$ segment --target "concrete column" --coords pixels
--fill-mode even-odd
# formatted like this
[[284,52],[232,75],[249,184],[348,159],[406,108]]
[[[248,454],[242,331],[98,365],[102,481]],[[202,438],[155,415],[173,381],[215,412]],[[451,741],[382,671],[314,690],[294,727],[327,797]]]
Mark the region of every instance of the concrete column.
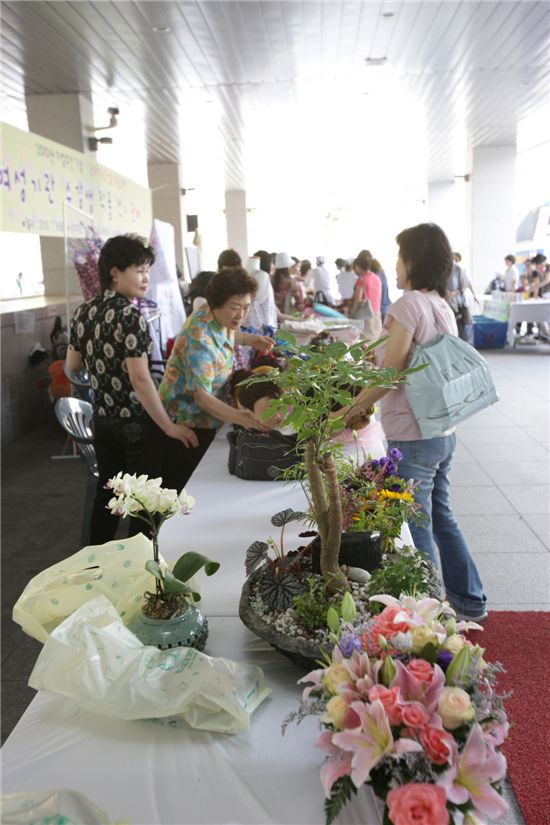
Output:
[[183,198],[181,190],[181,168],[179,164],[166,162],[149,162],[148,167],[148,176],[149,186],[152,191],[152,204],[153,218],[172,224],[175,231],[176,263],[183,273],[186,267],[184,245],[187,230],[186,223],[186,217],[183,206]]
[[453,180],[448,181],[435,181],[428,183],[428,220],[439,225],[443,229],[450,239],[455,231],[456,217],[456,213],[454,191],[455,186]]
[[246,192],[242,190],[225,191],[225,209],[227,232],[227,238],[228,248],[233,248],[238,252],[242,259],[244,264],[249,254],[248,245],[248,234],[246,200]]
[[[69,94],[27,95],[26,101],[28,120],[30,131],[75,150],[87,154],[92,154],[88,147],[89,127],[93,125],[93,107],[91,101],[82,94]],[[61,296],[65,294],[65,243],[63,238],[40,237],[40,241],[45,290],[46,296]],[[81,295],[80,287],[74,268],[70,267],[69,292],[72,295]]]
[[495,272],[502,269],[504,256],[516,248],[515,182],[516,146],[478,147],[473,150],[472,159],[470,216],[471,214],[471,273],[476,292],[482,293]]

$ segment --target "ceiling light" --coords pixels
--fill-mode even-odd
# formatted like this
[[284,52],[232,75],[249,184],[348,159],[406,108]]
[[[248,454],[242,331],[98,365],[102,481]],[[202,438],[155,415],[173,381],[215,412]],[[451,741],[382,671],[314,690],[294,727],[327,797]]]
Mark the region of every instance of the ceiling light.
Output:
[[385,64],[387,60],[387,57],[379,57],[375,58],[367,57],[365,60],[366,65],[370,67],[381,66]]
[[382,17],[387,18],[391,18],[395,16],[395,12],[392,11],[382,12]]
[[165,25],[156,25],[158,26],[153,26],[153,31],[157,33],[169,33],[170,31],[170,27]]

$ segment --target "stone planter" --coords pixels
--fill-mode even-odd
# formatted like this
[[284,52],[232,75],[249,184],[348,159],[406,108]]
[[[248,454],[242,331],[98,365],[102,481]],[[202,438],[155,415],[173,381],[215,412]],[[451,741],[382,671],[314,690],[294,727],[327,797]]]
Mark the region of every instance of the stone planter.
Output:
[[177,616],[166,619],[156,619],[146,616],[142,611],[138,611],[128,624],[128,629],[135,634],[143,644],[155,646],[161,649],[169,649],[175,647],[191,647],[200,651],[204,650],[208,636],[208,622],[202,613],[193,605],[189,605],[185,612]]
[[318,643],[302,638],[294,637],[283,634],[274,627],[266,622],[254,611],[250,605],[253,587],[261,574],[261,569],[255,572],[244,582],[239,605],[239,615],[244,624],[254,633],[267,641],[279,652],[288,658],[295,664],[307,671],[319,668],[318,661],[321,657],[321,651]]

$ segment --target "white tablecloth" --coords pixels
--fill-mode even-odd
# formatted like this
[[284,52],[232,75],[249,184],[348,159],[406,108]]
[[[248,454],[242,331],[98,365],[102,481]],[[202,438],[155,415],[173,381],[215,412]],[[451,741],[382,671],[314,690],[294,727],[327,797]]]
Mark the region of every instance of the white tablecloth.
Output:
[[[161,553],[172,560],[187,549],[196,549],[223,563],[213,578],[202,576],[203,608],[209,620],[210,632],[206,653],[252,663],[263,668],[272,693],[253,716],[249,733],[232,736],[171,728],[148,722],[115,721],[85,712],[63,698],[41,693],[34,699],[2,749],[2,792],[9,793],[51,788],[67,788],[84,793],[113,819],[127,817],[133,825],[155,825],[207,823],[211,825],[238,823],[285,825],[319,825],[324,821],[323,793],[318,774],[324,755],[313,746],[319,729],[317,718],[308,717],[301,725],[290,725],[283,739],[280,725],[288,713],[296,708],[301,689],[295,682],[303,673],[244,627],[238,618],[238,601],[244,577],[244,556],[249,543],[276,533],[268,518],[280,509],[306,507],[301,488],[279,482],[249,482],[230,477],[227,470],[227,445],[223,431],[218,435],[186,489],[197,499],[191,515],[166,522],[160,537]],[[379,825],[381,817],[369,789],[363,788],[336,821],[342,825]],[[365,436],[365,448],[378,456],[382,451],[380,431],[375,424]],[[285,541],[289,547],[302,526],[291,523],[285,530]]]
[[530,300],[512,304],[510,306],[510,313],[508,321],[507,341],[509,345],[513,346],[516,335],[515,330],[516,323],[527,322],[532,322],[539,323],[545,321],[550,323],[550,300],[538,299],[530,299]]

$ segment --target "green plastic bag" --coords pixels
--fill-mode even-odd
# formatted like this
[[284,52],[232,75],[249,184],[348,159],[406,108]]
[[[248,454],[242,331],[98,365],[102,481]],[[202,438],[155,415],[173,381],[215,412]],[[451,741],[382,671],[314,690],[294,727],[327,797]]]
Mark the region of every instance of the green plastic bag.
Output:
[[129,538],[83,548],[73,555],[42,571],[32,578],[17,601],[13,609],[13,619],[27,634],[44,643],[53,629],[83,604],[99,595],[104,595],[118,611],[125,623],[144,605],[144,591],[154,589],[154,580],[151,574],[145,570],[145,562],[153,558],[153,549],[151,541],[141,534]]
[[460,338],[450,334],[438,334],[425,344],[417,347],[408,366],[412,368],[423,368],[408,376],[405,387],[406,397],[418,423],[423,440],[439,436],[462,421],[499,400],[487,362],[476,350]]

